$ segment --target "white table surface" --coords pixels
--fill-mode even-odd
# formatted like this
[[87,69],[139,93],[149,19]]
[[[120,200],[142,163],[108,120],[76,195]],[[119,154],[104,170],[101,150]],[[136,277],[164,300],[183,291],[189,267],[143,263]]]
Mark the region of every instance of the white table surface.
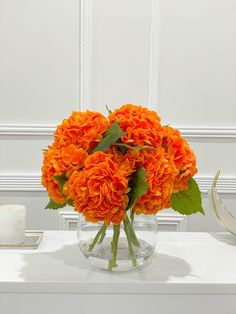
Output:
[[[107,303],[111,302],[112,304],[124,296],[124,300],[134,300],[138,305],[140,298],[150,297],[147,306],[152,304],[149,313],[157,313],[153,308],[157,299],[157,307],[162,306],[161,313],[165,313],[165,305],[171,310],[174,304],[180,302],[180,307],[185,306],[189,311],[188,306],[198,302],[199,297],[209,296],[208,301],[218,307],[213,311],[217,314],[220,306],[218,302],[223,305],[224,311],[219,313],[228,313],[225,306],[231,311],[231,307],[236,306],[236,266],[236,237],[227,233],[202,233],[168,232],[158,233],[158,241],[156,251],[151,264],[142,270],[125,273],[111,273],[99,270],[89,264],[80,252],[78,247],[76,233],[72,231],[45,231],[43,240],[37,250],[0,250],[0,301],[5,300],[5,309],[3,306],[3,314],[8,313],[14,309],[14,305],[9,305],[9,301],[20,295],[22,302],[18,301],[18,309],[22,306],[22,313],[30,313],[30,309],[21,303],[25,301],[23,295],[27,296],[25,303],[30,298],[37,304],[37,296],[45,296],[48,304],[55,296],[59,296],[57,300],[58,305],[63,295],[76,296],[76,299],[70,299],[71,304],[80,299],[80,306],[92,298],[102,300],[104,296]],[[88,306],[84,305],[83,313],[93,313],[92,307],[86,312]],[[64,313],[63,305],[61,305],[57,313]],[[168,300],[174,300],[172,304],[168,304]],[[141,309],[141,304],[134,313]],[[182,308],[179,313],[185,313]],[[190,313],[195,313],[193,307]],[[103,308],[100,313],[106,313]],[[119,313],[113,310],[109,313]],[[183,296],[183,305],[181,302]]]

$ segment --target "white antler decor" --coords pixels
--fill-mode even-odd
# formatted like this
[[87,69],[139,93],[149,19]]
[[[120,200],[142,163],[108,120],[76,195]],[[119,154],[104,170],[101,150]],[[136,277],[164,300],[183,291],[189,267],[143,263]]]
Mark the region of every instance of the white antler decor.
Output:
[[209,195],[211,203],[212,208],[218,221],[230,232],[236,236],[236,219],[232,214],[225,206],[219,195],[216,190],[216,186],[218,178],[220,174],[220,171],[218,171],[214,178],[211,189],[209,192]]

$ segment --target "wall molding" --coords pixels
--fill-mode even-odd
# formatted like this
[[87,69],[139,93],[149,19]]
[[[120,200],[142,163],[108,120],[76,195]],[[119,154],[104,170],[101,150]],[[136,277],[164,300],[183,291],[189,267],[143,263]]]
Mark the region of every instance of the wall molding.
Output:
[[41,184],[41,178],[40,174],[3,174],[5,175],[0,175],[0,191],[3,192],[31,192],[29,191],[36,192],[41,192],[45,191],[45,189]]
[[59,218],[59,229],[62,230],[75,230],[77,226],[78,217],[79,217],[78,213],[73,211],[66,211],[61,210],[58,212]]
[[160,231],[177,231],[181,232],[186,231],[186,216],[184,215],[179,214],[173,211],[173,213],[168,213],[160,212],[160,213],[156,215],[158,226]]
[[[92,0],[81,0],[80,3],[80,110],[83,111],[91,108],[91,90],[92,84],[91,80],[92,66],[92,56],[91,52],[92,48]],[[150,0],[150,45],[149,78],[149,84],[148,107],[151,108],[156,108],[158,101],[158,56],[158,48],[159,44],[158,39],[158,26],[159,22],[158,15],[158,1],[154,0]]]
[[[41,184],[41,174],[2,174],[0,177],[0,191],[11,192],[26,192],[28,191],[41,192],[45,191],[44,187]],[[220,177],[217,184],[217,192],[225,194],[236,194],[236,175],[231,177]],[[202,193],[208,193],[211,186],[213,180],[213,176],[200,176],[195,178],[198,183],[200,188]]]
[[[218,192],[224,194],[236,194],[236,176],[232,177],[219,177],[217,184],[217,188],[216,186]],[[204,176],[200,177],[196,177],[196,181],[198,182],[199,186],[200,189],[202,193],[208,193],[209,189],[210,190],[213,180],[213,176]]]
[[[196,138],[200,139],[220,139],[229,140],[236,139],[236,127],[204,127],[198,126],[194,127],[180,126],[173,126],[178,129],[179,129],[182,135],[186,138],[192,139]],[[52,136],[56,128],[56,125],[50,124],[0,124],[0,136],[41,136],[39,137],[48,136]]]
[[175,128],[179,129],[181,133],[185,138],[189,138],[191,139],[195,138],[204,139],[225,139],[227,140],[232,139],[236,139],[236,127],[203,127],[199,126],[195,127],[175,126]]
[[56,128],[56,125],[48,124],[0,124],[0,136],[52,136]]
[[91,29],[92,25],[92,0],[80,0],[80,79],[79,86],[80,92],[79,107],[80,111],[85,111],[91,109],[91,53],[92,41],[91,37],[92,33]]
[[159,82],[158,67],[159,67],[158,62],[158,45],[159,47],[158,36],[159,23],[158,16],[158,1],[154,0],[151,0],[150,7],[150,40],[149,73],[149,85],[148,106],[150,108],[157,108],[158,102],[158,88]]
[[[92,84],[91,80],[92,66],[92,52],[91,54],[92,46],[92,0],[80,0],[80,103],[80,111],[91,109],[91,90]],[[158,39],[158,22],[159,24],[158,15],[158,1],[154,0],[150,0],[150,50],[149,73],[149,85],[148,108],[156,108],[158,101],[158,48],[159,44]]]

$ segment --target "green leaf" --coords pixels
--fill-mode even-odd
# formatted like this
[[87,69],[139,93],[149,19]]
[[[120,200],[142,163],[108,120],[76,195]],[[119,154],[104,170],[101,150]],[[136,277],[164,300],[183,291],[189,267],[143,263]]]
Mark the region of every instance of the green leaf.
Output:
[[204,215],[205,215],[204,209],[202,207],[201,193],[199,189],[198,185],[194,179],[190,177],[189,183],[189,187],[187,190],[181,191],[177,193],[173,193],[171,197],[171,207],[178,212],[182,214],[189,215],[199,212]]
[[66,206],[66,203],[59,204],[55,202],[54,202],[51,198],[49,202],[45,208],[45,209],[49,209],[58,210],[56,209],[62,208]]
[[105,134],[103,138],[92,151],[90,154],[92,154],[98,151],[104,151],[106,150],[120,138],[125,135],[125,132],[122,131],[119,126],[117,122],[114,122]]
[[48,153],[48,149],[42,149],[42,151],[46,153],[47,151]]
[[67,180],[67,178],[65,174],[61,174],[63,175],[55,175],[54,178],[58,183],[60,191],[63,196],[65,196],[63,192],[63,187],[64,185]]
[[127,144],[121,143],[115,143],[112,145],[115,145],[119,147],[122,147],[133,150],[137,152],[142,149],[151,149],[154,147],[148,146],[132,146]]
[[131,189],[128,195],[129,197],[129,201],[128,210],[129,208],[131,212],[133,209],[139,197],[143,195],[148,190],[149,186],[146,179],[146,170],[142,167],[141,167],[134,173],[133,177],[130,182],[130,187]]
[[63,175],[58,175],[54,176],[54,179],[57,180],[61,194],[65,197],[65,205],[63,207],[66,205],[74,206],[74,201],[71,199],[67,199],[66,195],[63,193],[63,189],[64,185],[67,181],[67,178],[65,174],[61,174]]
[[112,112],[106,104],[106,108],[109,114],[112,114]]
[[72,199],[68,199],[67,202],[67,204],[73,207],[74,207],[74,201]]
[[[122,154],[126,154],[128,152],[128,148],[126,148],[126,147],[122,145],[118,145],[118,149]],[[112,144],[115,145],[119,143],[114,143],[116,144]]]

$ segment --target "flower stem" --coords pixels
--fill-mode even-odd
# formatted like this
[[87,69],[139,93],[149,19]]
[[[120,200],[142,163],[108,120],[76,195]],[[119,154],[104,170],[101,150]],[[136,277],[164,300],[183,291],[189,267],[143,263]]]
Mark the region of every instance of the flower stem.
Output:
[[135,208],[131,209],[130,213],[130,217],[131,223],[133,226],[134,218],[134,209]]
[[135,233],[132,225],[127,214],[126,213],[124,220],[126,222],[128,231],[129,231],[130,236],[133,243],[136,247],[139,247],[140,245]]
[[88,251],[90,252],[92,251],[96,244],[99,239],[100,235],[104,233],[104,229],[106,231],[107,226],[106,225],[105,223],[104,223],[96,235],[93,241],[89,246]]
[[117,267],[116,260],[117,258],[118,242],[119,237],[120,233],[120,224],[116,225],[114,223],[113,228],[113,232],[112,249],[112,258],[113,259],[109,260],[108,270],[111,271],[113,267]]
[[98,244],[101,244],[103,241],[106,235],[107,226],[106,224],[102,231],[101,236],[99,240]]
[[127,239],[129,251],[130,256],[132,260],[133,266],[134,267],[138,266],[137,265],[137,261],[134,253],[132,242],[132,241],[131,237],[130,232],[127,226],[127,222],[125,220],[123,221],[124,225],[124,229]]

